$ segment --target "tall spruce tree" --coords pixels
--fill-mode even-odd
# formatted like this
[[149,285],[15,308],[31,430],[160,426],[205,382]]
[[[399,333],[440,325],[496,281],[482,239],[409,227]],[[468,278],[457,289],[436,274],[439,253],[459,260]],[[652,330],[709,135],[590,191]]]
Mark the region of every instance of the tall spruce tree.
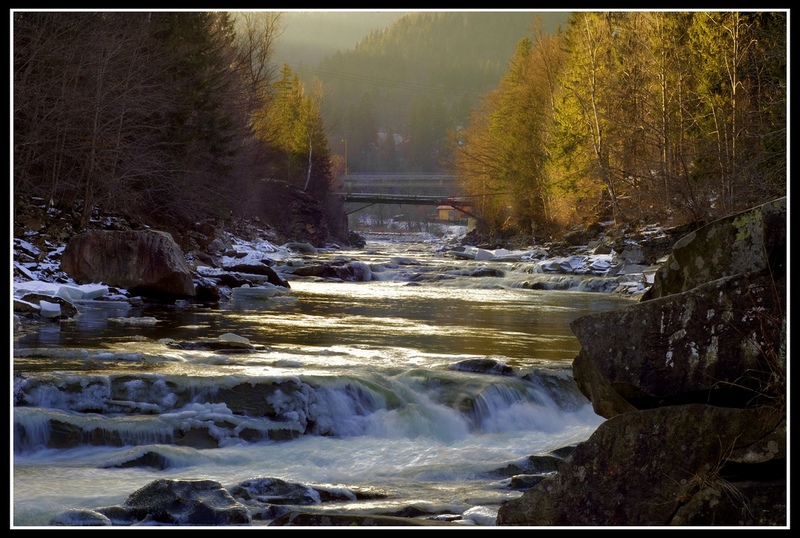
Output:
[[168,129],[167,151],[172,163],[171,182],[175,203],[169,204],[168,210],[174,214],[187,216],[201,208],[211,214],[227,210],[219,203],[224,200],[224,181],[231,169],[237,143],[236,132],[231,118],[225,111],[225,102],[230,96],[231,75],[228,49],[233,46],[233,30],[228,14],[219,12],[162,12],[152,14],[153,38],[170,53],[170,61],[164,72],[164,87],[173,88],[178,97],[164,115]]
[[508,71],[496,90],[486,96],[476,113],[469,128],[459,133],[459,138],[456,144],[456,169],[462,179],[464,190],[478,200],[477,210],[482,214],[490,233],[509,227],[541,233],[552,228],[550,187],[546,174],[547,152],[546,147],[553,110],[552,86],[547,77],[542,75],[549,68],[557,71],[559,61],[547,39],[540,39],[537,48],[528,37],[519,42]]
[[257,135],[274,150],[275,161],[273,169],[273,177],[315,194],[320,198],[327,191],[330,180],[330,154],[320,112],[321,90],[310,96],[307,92],[304,85],[288,65],[284,63],[280,78],[274,82],[272,96],[267,109],[259,118],[256,128]]

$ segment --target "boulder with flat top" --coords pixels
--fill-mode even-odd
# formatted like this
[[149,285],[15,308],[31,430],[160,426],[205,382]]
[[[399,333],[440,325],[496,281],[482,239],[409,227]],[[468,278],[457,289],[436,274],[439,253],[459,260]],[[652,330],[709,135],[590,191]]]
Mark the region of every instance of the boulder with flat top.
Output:
[[552,473],[498,510],[497,525],[554,526],[785,526],[787,522],[787,341],[786,198],[719,220],[691,232],[678,241],[663,267],[656,274],[653,288],[637,305],[577,318],[570,324],[582,347],[573,364],[573,378],[598,415],[608,419]]
[[120,231],[90,230],[74,236],[69,240],[62,257],[61,268],[78,284],[99,283],[126,289],[133,295],[165,299],[196,296],[192,275],[180,248],[169,233],[154,230]]

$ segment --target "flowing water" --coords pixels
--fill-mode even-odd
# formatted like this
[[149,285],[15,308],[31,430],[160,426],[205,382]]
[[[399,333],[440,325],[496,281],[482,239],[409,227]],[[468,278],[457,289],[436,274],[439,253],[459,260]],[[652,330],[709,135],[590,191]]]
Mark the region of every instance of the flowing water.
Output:
[[[585,440],[602,421],[575,388],[570,365],[580,347],[568,325],[576,317],[632,304],[629,297],[608,293],[527,289],[519,284],[532,278],[524,262],[475,262],[446,256],[424,237],[372,237],[364,250],[309,255],[304,263],[337,258],[362,261],[374,277],[368,281],[332,281],[288,276],[292,289],[269,298],[252,298],[243,293],[212,307],[181,303],[171,306],[132,306],[126,303],[94,301],[83,303],[74,321],[43,325],[14,339],[13,526],[47,526],[55,515],[72,508],[97,508],[123,503],[128,495],[157,478],[213,479],[227,487],[255,477],[276,477],[290,482],[374,491],[381,495],[307,506],[302,509],[389,513],[411,507],[428,514],[494,513],[503,501],[521,495],[497,469]],[[186,345],[230,333],[255,346],[249,353],[237,353]],[[453,366],[475,359],[490,359],[512,368],[511,373],[473,371]],[[70,435],[54,433],[54,423],[89,433],[79,442],[69,442]],[[178,439],[177,432],[201,432],[214,446]],[[160,465],[128,465],[148,455],[158,454]],[[475,272],[488,266],[501,272]]]

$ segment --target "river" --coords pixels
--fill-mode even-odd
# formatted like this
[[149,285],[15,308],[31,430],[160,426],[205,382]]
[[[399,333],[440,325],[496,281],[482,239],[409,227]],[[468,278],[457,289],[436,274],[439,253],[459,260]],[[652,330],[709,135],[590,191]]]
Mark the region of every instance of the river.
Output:
[[[521,495],[497,469],[585,440],[602,421],[571,381],[571,362],[580,348],[568,325],[575,317],[629,305],[634,299],[613,293],[532,289],[520,284],[530,280],[529,265],[516,261],[477,262],[449,257],[433,237],[370,235],[365,249],[307,254],[304,263],[337,258],[362,261],[374,275],[370,281],[336,281],[288,276],[291,289],[257,300],[240,293],[214,307],[185,303],[133,306],[125,302],[87,301],[73,321],[45,324],[17,336],[14,342],[13,526],[47,526],[60,513],[73,508],[94,509],[123,503],[130,493],[158,478],[214,479],[226,487],[257,477],[276,477],[290,482],[380,492],[375,496],[303,506],[304,510],[392,514],[412,507],[422,514],[461,516],[464,524],[490,525],[501,502]],[[52,424],[61,422],[104,434],[92,441],[63,446],[52,443]],[[183,344],[226,335],[254,346],[247,353],[202,349]],[[266,386],[261,402],[248,401],[241,410],[224,395]],[[460,367],[485,358],[511,368],[503,375]],[[204,431],[215,447],[175,440],[175,431]],[[126,464],[156,454],[161,465]],[[495,273],[476,273],[475,268],[498,268]],[[262,515],[253,525],[267,525],[270,518]],[[275,432],[294,432],[289,438],[277,439]]]

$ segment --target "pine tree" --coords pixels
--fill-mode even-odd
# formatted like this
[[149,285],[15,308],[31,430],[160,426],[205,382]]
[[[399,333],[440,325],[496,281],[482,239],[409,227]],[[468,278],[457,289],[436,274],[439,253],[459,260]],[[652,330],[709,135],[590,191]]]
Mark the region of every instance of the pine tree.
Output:
[[308,95],[303,84],[287,64],[283,65],[280,78],[273,84],[273,93],[268,108],[256,126],[258,136],[274,149],[277,158],[274,170],[275,178],[284,181],[304,190],[313,192],[322,197],[327,190],[330,180],[330,156],[320,111],[321,89],[314,95]]

